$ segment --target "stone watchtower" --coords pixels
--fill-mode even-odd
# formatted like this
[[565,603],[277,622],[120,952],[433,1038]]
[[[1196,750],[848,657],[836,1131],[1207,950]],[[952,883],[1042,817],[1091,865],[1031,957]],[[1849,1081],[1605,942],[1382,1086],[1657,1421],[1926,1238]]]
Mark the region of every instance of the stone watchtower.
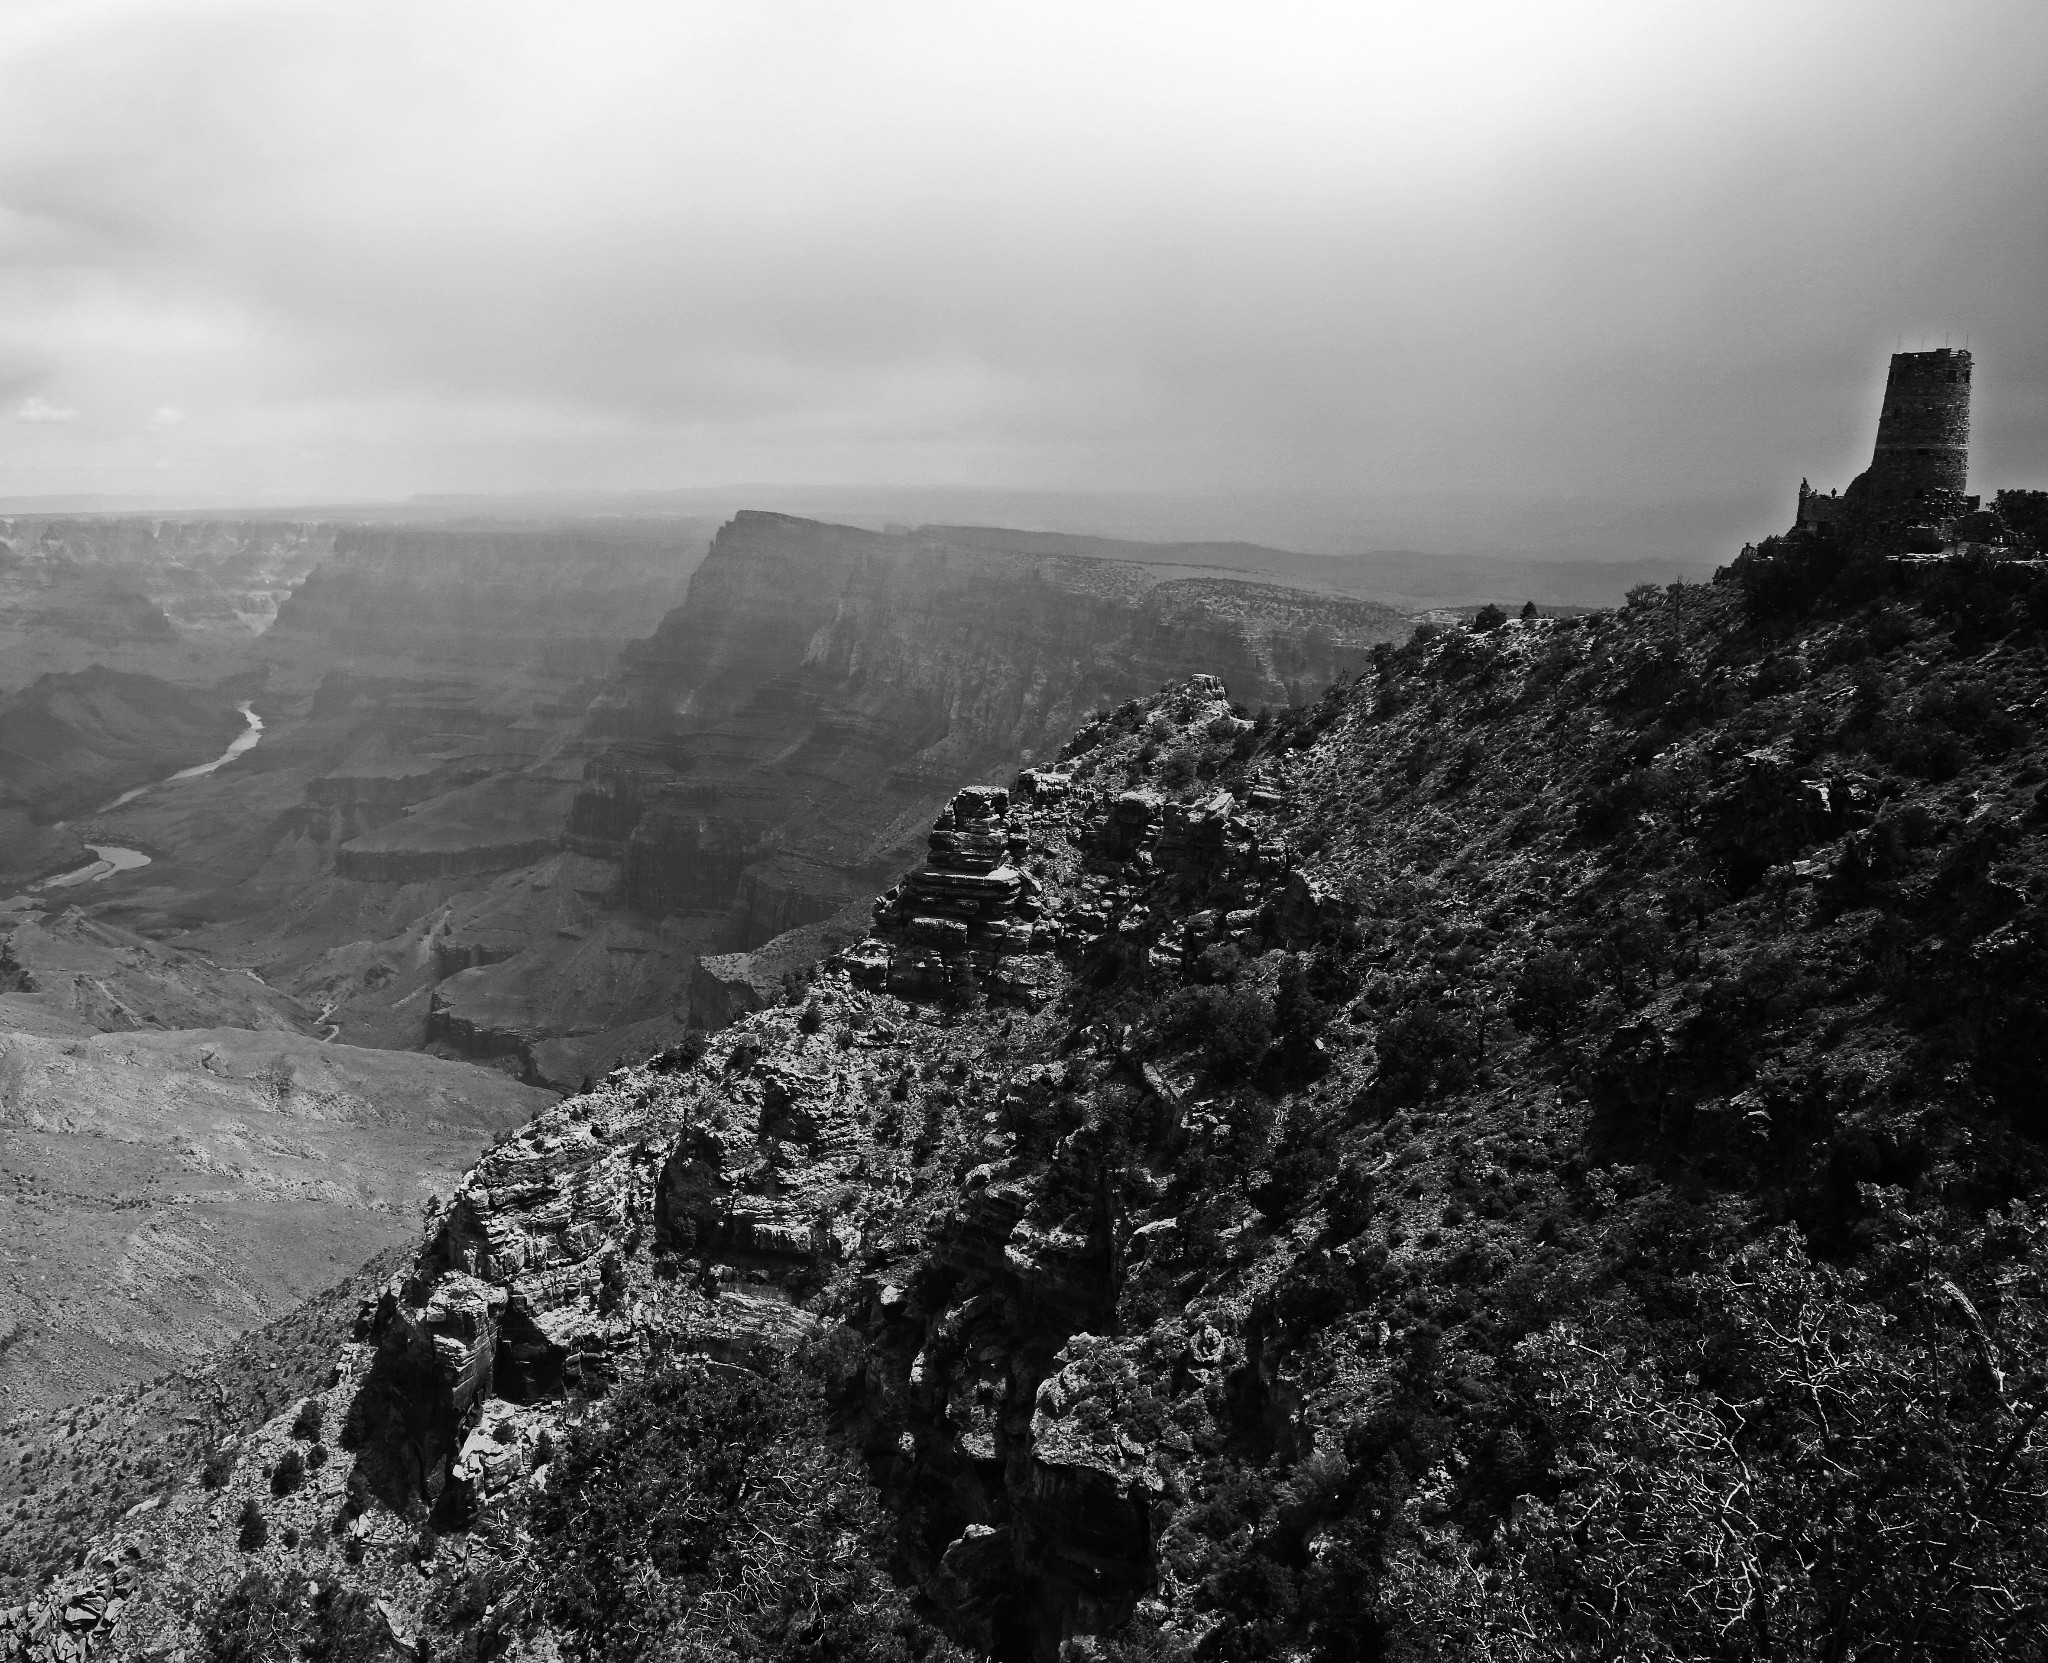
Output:
[[1891,360],[1872,462],[1848,487],[1844,498],[1860,509],[1886,516],[1905,512],[1918,502],[1937,512],[1959,503],[1966,485],[1972,357],[1968,351],[1940,350],[1896,353]]

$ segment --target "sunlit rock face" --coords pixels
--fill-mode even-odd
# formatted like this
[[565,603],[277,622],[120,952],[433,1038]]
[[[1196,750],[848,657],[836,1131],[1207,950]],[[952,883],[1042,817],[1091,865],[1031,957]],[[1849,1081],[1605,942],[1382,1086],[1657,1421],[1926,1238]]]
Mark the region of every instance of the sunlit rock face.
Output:
[[942,528],[885,534],[749,511],[721,530],[683,605],[624,658],[621,676],[593,707],[586,736],[595,748],[569,821],[571,845],[622,860],[624,897],[643,912],[731,910],[730,944],[744,947],[847,906],[895,869],[959,780],[1002,774],[1049,753],[1090,711],[1201,668],[1221,675],[1248,704],[1299,701],[1361,663],[1372,644],[1400,632],[1393,611],[1367,603],[1147,563],[1146,546],[1069,539],[1076,552],[1014,552]]

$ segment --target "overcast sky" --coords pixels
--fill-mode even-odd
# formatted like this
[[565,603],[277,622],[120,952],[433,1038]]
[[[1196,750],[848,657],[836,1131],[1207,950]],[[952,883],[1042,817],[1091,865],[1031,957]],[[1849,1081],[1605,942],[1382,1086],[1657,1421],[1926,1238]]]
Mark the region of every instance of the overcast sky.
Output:
[[55,491],[335,499],[436,491],[687,486],[741,480],[1184,491],[1530,494],[1588,503],[1785,497],[1801,473],[1839,486],[1866,460],[1885,360],[1895,345],[1969,341],[1978,358],[1973,488],[2048,481],[2048,3],[1843,3],[1164,3],[559,3],[0,0],[0,498]]

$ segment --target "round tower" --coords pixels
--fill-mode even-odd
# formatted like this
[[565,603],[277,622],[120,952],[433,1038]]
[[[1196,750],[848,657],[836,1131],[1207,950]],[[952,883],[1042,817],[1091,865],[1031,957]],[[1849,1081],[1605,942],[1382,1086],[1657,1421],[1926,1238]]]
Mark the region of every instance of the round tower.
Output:
[[1946,349],[1896,354],[1891,359],[1872,463],[1850,486],[1846,496],[1872,508],[1902,507],[1930,493],[1951,493],[1960,498],[1966,485],[1972,357],[1967,351]]

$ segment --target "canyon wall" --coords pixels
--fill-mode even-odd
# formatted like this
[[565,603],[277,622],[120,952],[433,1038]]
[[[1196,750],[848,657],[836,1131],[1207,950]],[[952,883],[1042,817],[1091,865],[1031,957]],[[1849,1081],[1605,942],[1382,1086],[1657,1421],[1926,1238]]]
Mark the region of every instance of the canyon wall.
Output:
[[[434,1048],[567,1086],[751,1005],[859,928],[832,922],[887,882],[956,781],[1004,775],[1043,756],[1086,716],[1196,669],[1219,670],[1250,706],[1311,698],[1407,625],[1392,608],[1227,568],[1233,552],[945,528],[887,534],[747,512],[720,530],[684,521],[330,528],[320,563],[285,596],[268,631],[236,649],[266,728],[261,745],[221,775],[153,793],[93,823],[99,836],[150,851],[153,865],[92,895],[116,922],[258,968],[358,1044]],[[121,539],[40,536],[46,558],[132,571],[177,542],[173,527],[134,527]],[[786,949],[700,977],[700,959],[746,953],[787,937]]]
[[651,521],[603,526],[346,527],[333,538],[332,552],[291,595],[265,639],[265,656],[285,668],[309,656],[324,665],[346,664],[357,670],[403,662],[419,669],[459,673],[471,682],[567,683],[584,676],[610,674],[618,648],[679,601],[709,529],[689,521]]
[[[252,652],[267,676],[259,706],[273,726],[236,781],[144,799],[134,810],[168,854],[129,894],[136,926],[184,933],[206,950],[251,963],[304,998],[356,1044],[433,1048],[486,1061],[517,1057],[556,1034],[603,1032],[670,1007],[666,982],[687,979],[687,964],[659,975],[656,934],[638,920],[606,914],[617,872],[559,854],[563,824],[584,763],[579,747],[583,712],[615,667],[618,651],[678,603],[712,528],[683,520],[586,524],[342,528],[326,561],[291,595]],[[552,971],[533,989],[530,965],[491,975],[507,959],[544,946]],[[435,993],[445,978],[467,1002],[443,1013]],[[572,1084],[586,1068],[580,1056],[560,1064]]]
[[[618,628],[614,589],[588,575],[612,554],[553,539],[463,534],[465,583],[453,596],[418,574],[446,557],[435,534],[353,531],[286,607],[265,648],[303,664],[332,663],[312,702],[328,718],[351,712],[369,743],[307,790],[307,837],[326,836],[317,914],[332,934],[352,907],[374,949],[324,954],[295,984],[336,1007],[352,1038],[425,1044],[565,1086],[674,1040],[685,1023],[716,1026],[860,931],[859,911],[916,840],[955,780],[1005,773],[1049,751],[1088,711],[1138,695],[1199,665],[1220,665],[1253,704],[1309,698],[1406,626],[1391,608],[1190,567],[1177,550],[1068,538],[1051,552],[946,530],[891,535],[749,512],[727,524],[654,634],[625,648],[609,681],[564,681],[568,641]],[[697,966],[786,938],[789,948],[706,977]]]
[[593,750],[567,826],[573,848],[620,862],[625,901],[647,914],[714,911],[727,915],[727,945],[745,948],[846,906],[895,866],[953,782],[1005,772],[1044,755],[1094,708],[1133,697],[1199,667],[1222,674],[1249,704],[1299,702],[1363,663],[1372,644],[1402,634],[1406,621],[1383,605],[1186,568],[1170,549],[1061,538],[1052,550],[949,529],[883,534],[749,511],[721,530],[683,605],[624,657],[620,676],[592,706],[585,741]]

